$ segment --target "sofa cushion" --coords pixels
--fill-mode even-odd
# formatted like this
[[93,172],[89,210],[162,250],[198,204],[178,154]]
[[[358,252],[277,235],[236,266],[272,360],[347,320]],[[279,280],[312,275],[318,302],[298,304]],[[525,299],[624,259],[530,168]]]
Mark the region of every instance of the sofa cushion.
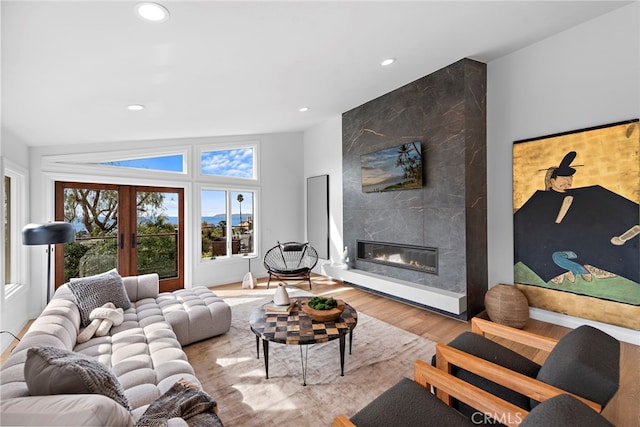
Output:
[[124,393],[122,386],[111,372],[102,364],[87,356],[55,347],[43,346],[29,348],[24,368],[25,381],[31,395],[77,394],[102,394],[112,399],[126,408],[130,409],[129,403]]
[[125,310],[129,309],[131,304],[122,279],[115,268],[104,273],[97,275],[80,278],[72,278],[69,283],[68,286],[74,296],[81,315],[81,321],[82,327],[88,326],[91,322],[90,317],[91,311],[111,301],[116,307]]
[[57,426],[61,427],[78,426],[106,426],[133,427],[135,420],[129,411],[108,397],[97,394],[67,394],[57,395],[3,399],[0,403],[0,410],[3,426],[46,426],[50,427]]

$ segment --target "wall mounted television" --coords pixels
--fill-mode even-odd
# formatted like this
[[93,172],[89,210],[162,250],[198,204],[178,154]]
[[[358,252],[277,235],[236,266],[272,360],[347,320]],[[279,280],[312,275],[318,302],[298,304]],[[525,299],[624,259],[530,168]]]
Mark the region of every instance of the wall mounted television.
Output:
[[413,141],[365,154],[361,156],[361,171],[362,191],[368,193],[413,189],[420,188],[424,185],[423,172],[422,145],[421,141]]

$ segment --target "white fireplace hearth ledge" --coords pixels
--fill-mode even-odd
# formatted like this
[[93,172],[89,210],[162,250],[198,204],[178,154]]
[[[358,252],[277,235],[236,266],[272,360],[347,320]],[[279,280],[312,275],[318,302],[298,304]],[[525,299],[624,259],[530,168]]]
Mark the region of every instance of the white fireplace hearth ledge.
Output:
[[330,278],[352,283],[356,285],[423,305],[441,310],[457,315],[463,313],[466,309],[466,295],[424,285],[421,285],[398,279],[391,278],[377,274],[355,269],[346,269],[338,265],[334,265],[327,263],[322,266],[323,273]]

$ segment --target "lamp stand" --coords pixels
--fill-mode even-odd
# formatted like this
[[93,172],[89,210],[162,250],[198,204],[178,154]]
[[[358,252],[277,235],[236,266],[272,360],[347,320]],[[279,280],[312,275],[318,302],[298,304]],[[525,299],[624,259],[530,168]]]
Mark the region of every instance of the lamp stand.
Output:
[[52,253],[53,247],[52,249],[52,244],[48,244],[48,251],[47,249],[48,255],[47,277],[47,305],[50,301],[51,295],[51,263]]

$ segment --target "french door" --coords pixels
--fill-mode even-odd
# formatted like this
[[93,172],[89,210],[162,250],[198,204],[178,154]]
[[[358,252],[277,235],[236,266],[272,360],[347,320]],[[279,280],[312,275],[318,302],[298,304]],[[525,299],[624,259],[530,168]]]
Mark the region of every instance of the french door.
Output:
[[101,273],[116,267],[121,277],[151,273],[159,273],[161,292],[184,288],[184,191],[180,188],[135,186],[108,184],[64,182],[56,182],[55,213],[56,220],[72,223],[76,230],[76,242],[56,246],[61,248],[56,250],[56,288],[73,277],[83,277]]

